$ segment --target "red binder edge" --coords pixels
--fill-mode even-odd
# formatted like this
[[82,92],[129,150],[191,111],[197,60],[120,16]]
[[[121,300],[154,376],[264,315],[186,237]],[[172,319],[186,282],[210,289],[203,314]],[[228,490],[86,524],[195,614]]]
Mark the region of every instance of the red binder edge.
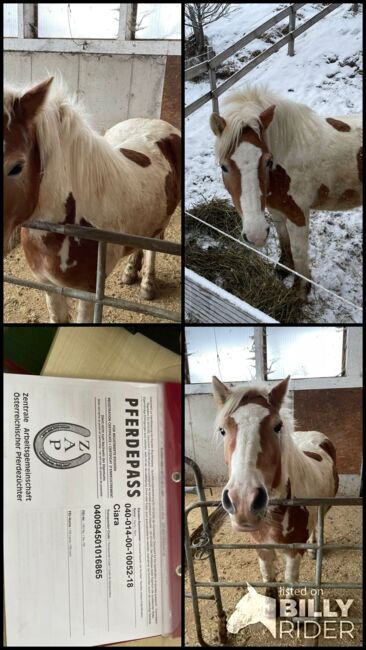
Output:
[[[181,636],[181,610],[182,588],[182,576],[177,574],[177,567],[182,567],[182,558],[181,554],[182,544],[182,466],[182,427],[181,404],[181,384],[165,383],[164,388],[165,439],[165,460],[166,478],[167,510],[168,562],[171,612],[171,628],[170,636]],[[179,482],[175,482],[172,478],[173,472],[179,472],[180,476]]]

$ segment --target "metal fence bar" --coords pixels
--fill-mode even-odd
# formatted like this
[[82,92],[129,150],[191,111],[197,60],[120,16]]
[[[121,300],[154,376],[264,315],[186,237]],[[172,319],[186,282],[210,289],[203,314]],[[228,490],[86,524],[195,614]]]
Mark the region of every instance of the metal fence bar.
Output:
[[[304,498],[282,499],[269,499],[269,505],[301,506],[302,505],[330,505],[334,506],[355,505],[363,506],[363,499],[360,497],[334,497],[332,498]],[[204,501],[197,501],[186,507],[186,512],[187,512],[196,507],[215,507],[221,504],[221,500],[206,500]]]
[[107,243],[104,241],[99,241],[98,246],[97,270],[96,283],[96,301],[94,307],[94,314],[93,323],[102,323],[103,307],[103,302],[105,286],[106,272],[105,268],[106,266],[106,253]]
[[[291,587],[295,589],[304,587],[317,588],[318,586],[316,582],[304,582],[292,583],[281,581],[277,582],[250,582],[251,586],[256,587]],[[244,581],[233,582],[219,581],[216,582],[212,581],[196,581],[196,586],[199,587],[236,587],[246,587],[247,583]],[[358,589],[362,590],[363,588],[362,583],[320,583],[320,587],[326,589],[332,589],[336,588],[353,590]],[[258,546],[253,543],[253,551]]]
[[66,224],[58,224],[40,221],[29,221],[22,224],[25,228],[57,233],[62,235],[98,241],[97,275],[96,294],[75,289],[20,279],[5,275],[4,282],[16,285],[62,295],[76,299],[95,303],[93,323],[102,323],[103,306],[109,306],[114,308],[146,314],[154,317],[181,323],[181,314],[148,305],[142,305],[121,299],[112,298],[104,295],[105,282],[106,250],[107,243],[118,245],[126,245],[147,250],[181,256],[181,245],[177,243],[123,233],[101,230],[83,226]]
[[[207,507],[216,507],[222,502],[218,500],[203,500],[194,502],[185,508],[185,543],[187,562],[191,587],[191,593],[186,594],[186,598],[191,596],[195,619],[197,635],[200,645],[205,646],[210,645],[203,639],[199,605],[199,599],[212,600],[207,592],[199,595],[198,588],[207,588],[220,589],[221,587],[236,588],[246,587],[247,582],[229,582],[216,580],[204,581],[195,579],[193,552],[200,547],[214,556],[214,549],[266,548],[275,548],[279,549],[290,548],[294,549],[317,548],[317,554],[315,582],[300,582],[296,583],[280,582],[255,582],[250,585],[256,588],[261,587],[292,587],[293,589],[316,588],[315,605],[315,610],[318,611],[320,600],[320,589],[341,589],[362,590],[362,583],[337,583],[321,581],[323,549],[329,549],[362,550],[362,545],[324,544],[324,534],[323,530],[324,516],[324,509],[327,505],[332,506],[346,506],[353,505],[362,506],[363,499],[359,497],[334,497],[332,498],[269,499],[269,505],[284,505],[292,507],[307,505],[317,506],[318,512],[317,528],[318,532],[318,542],[314,544],[219,544],[207,543],[204,539],[200,545],[191,544],[189,536],[188,515],[194,508],[201,507],[201,513],[205,512],[207,518]],[[315,622],[323,619],[324,617],[315,618],[301,616],[297,616],[292,618],[293,622],[302,621]],[[363,620],[359,618],[348,619],[338,619],[360,624]],[[219,622],[219,631],[223,632],[220,628],[225,616],[226,612]],[[318,645],[316,637],[312,639],[315,645]]]
[[97,241],[103,241],[118,245],[125,245],[180,256],[181,254],[181,245],[178,243],[124,233],[120,233],[82,226],[67,224],[58,224],[40,221],[36,220],[23,223],[22,227],[50,232]]
[[[255,547],[267,549],[280,549],[287,548],[293,550],[313,549],[316,550],[318,546],[317,544],[295,543],[281,544],[272,543],[274,544],[266,543],[258,543]],[[205,544],[204,549],[216,549],[220,550],[227,549],[252,549],[254,544],[231,544],[227,543],[225,544]],[[340,549],[345,550],[349,549],[352,550],[362,550],[363,546],[360,544],[324,544],[322,548],[331,550]]]
[[[55,293],[68,297],[95,303],[97,299],[95,294],[79,290],[42,283],[38,283],[34,281],[20,279],[5,275],[4,282],[48,292]],[[123,299],[119,299],[104,297],[101,302],[104,306],[108,306],[138,313],[148,314],[157,318],[171,320],[180,323],[181,319],[180,314],[159,308],[131,302]]]

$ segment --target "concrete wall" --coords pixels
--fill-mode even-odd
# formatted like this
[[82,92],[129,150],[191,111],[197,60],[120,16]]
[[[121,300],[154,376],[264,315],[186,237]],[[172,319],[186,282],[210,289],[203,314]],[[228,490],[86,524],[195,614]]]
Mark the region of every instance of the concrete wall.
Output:
[[[56,71],[60,71],[72,92],[76,92],[84,102],[93,120],[93,125],[99,132],[103,132],[115,124],[130,117],[158,117],[162,116],[178,126],[180,119],[180,77],[176,74],[178,57],[162,55],[68,53],[52,52],[41,52],[9,51],[4,53],[4,77],[8,82],[21,85],[39,81]],[[163,103],[164,86],[168,91]],[[170,59],[175,60],[171,65]]]

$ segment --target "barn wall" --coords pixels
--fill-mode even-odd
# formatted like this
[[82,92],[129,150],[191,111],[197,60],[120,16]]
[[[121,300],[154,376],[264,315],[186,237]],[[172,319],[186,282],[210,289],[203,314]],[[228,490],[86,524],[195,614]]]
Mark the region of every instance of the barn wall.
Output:
[[67,53],[49,52],[4,52],[4,62],[5,78],[8,82],[21,85],[39,81],[59,71],[65,79],[71,91],[76,93],[84,102],[92,118],[94,127],[101,132],[123,120],[134,117],[160,117],[163,113],[174,125],[180,122],[180,78],[177,73],[178,65],[180,70],[180,56],[108,54]]
[[[362,392],[360,388],[347,388],[345,389],[297,390],[292,392],[294,412],[298,430],[320,430],[330,437],[336,446],[339,470],[341,476],[339,494],[359,495],[359,478],[362,450]],[[223,486],[227,480],[227,470],[223,458],[222,442],[214,433],[214,419],[217,410],[211,394],[189,394],[185,400],[185,453],[199,464],[207,486]],[[193,484],[193,473],[187,468],[186,484]]]

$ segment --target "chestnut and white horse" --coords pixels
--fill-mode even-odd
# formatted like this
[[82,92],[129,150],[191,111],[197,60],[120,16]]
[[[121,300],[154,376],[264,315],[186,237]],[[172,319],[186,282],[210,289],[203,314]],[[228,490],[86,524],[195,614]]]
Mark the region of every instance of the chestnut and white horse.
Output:
[[[264,384],[253,384],[244,389],[230,390],[214,376],[213,381],[213,392],[218,408],[215,426],[224,437],[224,454],[229,473],[229,479],[222,493],[223,508],[228,512],[234,531],[250,532],[253,543],[297,543],[316,542],[317,507],[268,506],[269,498],[323,498],[335,496],[338,486],[335,449],[331,441],[323,434],[316,431],[294,432],[292,415],[286,405],[289,377],[270,389]],[[300,562],[303,551],[284,549],[285,561],[285,582],[298,583]],[[258,549],[260,568],[264,582],[274,582],[276,578],[275,554],[273,550]],[[266,595],[276,597],[276,589],[267,588]]]
[[[4,93],[4,248],[6,252],[14,229],[29,218],[63,224],[75,224],[143,236],[163,238],[165,229],[180,199],[180,131],[163,120],[138,118],[126,120],[113,127],[102,137],[89,126],[85,112],[67,93],[61,81],[51,78],[27,90],[17,90],[6,87]],[[27,261],[34,275],[39,281],[94,292],[96,279],[97,242],[41,231],[22,229],[21,239]],[[109,244],[107,248],[107,275],[111,272],[120,258],[132,253],[122,279],[125,284],[134,282],[141,267],[142,252],[127,246],[117,246]],[[141,285],[142,297],[150,299],[155,295],[155,252],[145,251],[146,256]],[[46,295],[48,309],[51,322],[68,322],[66,297],[51,293]],[[93,304],[79,301],[77,322],[92,322]]]
[[[308,254],[309,216],[310,210],[347,210],[362,205],[362,114],[334,117],[324,117],[317,114],[305,105],[282,99],[263,87],[257,86],[233,93],[224,100],[224,116],[212,113],[209,124],[216,137],[216,155],[222,170],[223,181],[242,220],[242,235],[245,241],[260,247],[264,245],[269,233],[269,226],[265,216],[265,207],[269,210],[278,233],[281,250],[280,262],[309,278],[310,274]],[[304,299],[311,285],[296,276],[295,287]]]

